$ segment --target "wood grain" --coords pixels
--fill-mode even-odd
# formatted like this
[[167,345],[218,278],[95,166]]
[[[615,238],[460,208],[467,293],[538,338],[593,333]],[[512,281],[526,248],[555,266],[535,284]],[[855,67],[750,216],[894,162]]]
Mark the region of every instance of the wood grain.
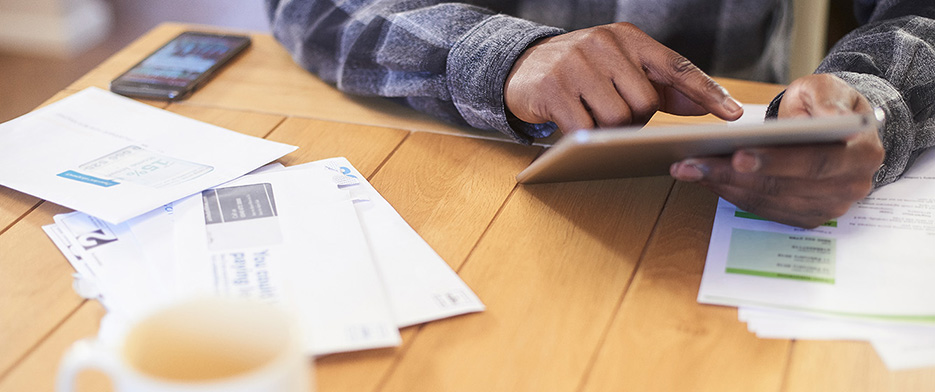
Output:
[[346,157],[359,172],[368,177],[376,170],[410,133],[395,129],[379,127],[357,126],[344,123],[296,118],[288,118],[266,139],[299,146],[298,150],[279,160],[288,166],[335,157]]
[[72,274],[74,270],[42,230],[40,226],[52,223],[54,214],[71,212],[67,209],[50,203],[43,203],[38,209],[31,212],[26,217],[0,236],[0,305],[0,376],[7,371],[84,301],[72,290]]
[[[49,335],[47,339],[12,371],[0,381],[0,392],[37,391],[53,391],[59,362],[66,351],[75,341],[96,336],[100,320],[107,311],[96,301],[85,301],[74,313]],[[78,391],[98,391],[111,390],[111,385],[109,380],[101,374],[92,374],[88,372],[79,376],[76,385]]]
[[[6,187],[0,186],[0,234],[9,229],[14,222],[23,217],[26,213],[40,204],[41,200],[37,198]],[[56,94],[41,104],[36,109],[41,108],[49,104],[71,95],[73,93],[63,91]]]
[[16,191],[12,189],[0,186],[0,234],[9,229],[15,221],[21,218],[31,209],[37,207],[41,200],[32,196]]
[[508,143],[418,132],[414,132],[370,182],[402,216],[435,250],[456,271],[497,212],[515,185],[515,175],[528,165],[539,152],[539,148]]
[[408,348],[417,335],[420,328],[419,326],[412,326],[400,331],[403,342],[399,347],[348,353],[342,353],[331,355],[316,359],[317,385],[320,391],[375,391],[381,383]]
[[[299,146],[299,150],[280,160],[288,165],[345,155],[486,303],[487,311],[403,329],[403,345],[397,348],[330,355],[315,361],[319,391],[808,391],[930,391],[935,389],[935,368],[894,373],[884,368],[869,344],[849,342],[797,342],[756,339],[737,318],[735,309],[700,305],[696,300],[716,198],[698,186],[674,183],[667,177],[517,186],[514,178],[542,149],[498,141],[502,136],[450,126],[383,99],[350,97],[298,67],[270,35],[255,34],[253,47],[189,100],[168,105],[168,110],[237,131]],[[47,390],[62,352],[73,341],[95,331],[103,311],[99,304],[81,300],[71,291],[71,268],[39,228],[65,209],[46,202],[30,213],[37,199],[0,188],[0,390]],[[88,86],[108,87],[108,82],[183,30],[214,28],[167,23],[151,31],[57,95],[53,101]],[[767,103],[784,87],[718,78],[740,102]],[[686,118],[657,113],[650,126],[720,121],[710,116]],[[93,391],[106,385],[98,380],[88,384]],[[160,108],[166,102],[148,101]]]
[[585,381],[585,391],[776,391],[780,388],[790,345],[785,341],[759,339],[747,332],[743,323],[739,322],[735,308],[701,305],[696,302],[717,198],[700,186],[678,183],[671,194],[634,279],[600,349],[592,372]]
[[[440,234],[437,241],[428,241],[449,264],[459,265],[514,186],[513,176],[533,158],[539,149],[495,142],[416,132],[407,138],[380,169],[372,175],[371,182],[410,224],[417,222],[416,229]],[[328,356],[319,360],[317,365],[320,391],[370,391],[376,388],[418,335],[419,326],[402,330],[403,344],[400,348]],[[370,132],[378,131],[385,136],[388,130],[315,121],[290,119],[274,133],[273,137],[280,137],[304,128],[323,128],[322,137],[341,135],[348,137],[353,134],[366,135]],[[373,163],[349,159],[363,174],[372,173]],[[478,181],[476,173],[490,173],[494,180]],[[298,161],[317,159],[319,153],[312,152],[312,159],[301,155],[292,158]],[[454,222],[446,217],[459,214],[467,216]],[[304,140],[313,145],[317,137],[304,136]],[[282,140],[297,140],[301,136],[292,136]],[[367,136],[367,140],[373,140],[374,136]],[[368,144],[362,141],[356,144]]]
[[935,390],[935,369],[927,368],[898,371],[888,371],[870,344],[865,342],[831,341],[795,341],[792,353],[792,360],[786,384],[785,391],[826,391],[837,390],[853,392],[919,392]]
[[382,391],[572,391],[588,369],[589,361],[626,288],[633,270],[656,220],[672,180],[656,177],[651,178],[526,186],[518,188],[458,273],[489,307],[485,312],[426,325]]
[[167,107],[168,111],[197,120],[241,133],[261,138],[266,136],[286,118],[282,116],[236,110],[224,109],[186,105],[172,104]]

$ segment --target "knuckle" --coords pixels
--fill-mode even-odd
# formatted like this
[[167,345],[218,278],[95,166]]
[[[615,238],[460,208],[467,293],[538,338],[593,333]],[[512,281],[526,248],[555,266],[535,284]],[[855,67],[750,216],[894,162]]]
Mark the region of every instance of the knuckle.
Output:
[[559,86],[563,81],[559,74],[555,72],[549,72],[540,76],[536,81],[530,82],[540,91],[544,88],[555,88]]
[[622,111],[616,111],[607,119],[607,123],[602,126],[609,126],[624,125],[632,123],[633,119],[633,115],[629,112],[620,110]]
[[647,95],[640,97],[640,99],[633,102],[628,102],[630,108],[633,112],[635,117],[649,117],[657,111],[661,105],[659,97],[655,94],[647,94]]
[[533,86],[535,94],[541,100],[568,100],[571,96],[578,97],[578,92],[575,87],[574,80],[564,76],[561,72],[553,72],[542,76]]
[[701,71],[692,62],[682,55],[681,55],[674,52],[667,58],[668,68],[676,77],[688,77],[692,75],[696,72]]
[[619,22],[609,25],[604,25],[608,28],[613,30],[619,34],[626,35],[636,33],[642,33],[642,31],[635,25],[629,22]]
[[558,60],[554,62],[552,66],[550,67],[551,73],[559,73],[564,74],[563,70],[574,69],[578,69],[583,66],[586,66],[588,61],[587,57],[590,50],[586,47],[583,47],[579,45],[575,45],[562,53],[558,56]]
[[609,28],[603,26],[594,27],[594,28],[583,30],[581,37],[589,46],[605,47],[614,46],[617,42],[617,34]]
[[553,120],[555,116],[552,115],[552,111],[550,108],[549,102],[545,101],[538,101],[533,103],[529,109],[532,115],[533,115],[537,118],[545,120]]
[[706,95],[715,96],[724,95],[724,96],[728,95],[727,91],[719,84],[715,81],[703,73],[698,69],[698,74],[701,79],[702,77],[702,91],[704,91]]

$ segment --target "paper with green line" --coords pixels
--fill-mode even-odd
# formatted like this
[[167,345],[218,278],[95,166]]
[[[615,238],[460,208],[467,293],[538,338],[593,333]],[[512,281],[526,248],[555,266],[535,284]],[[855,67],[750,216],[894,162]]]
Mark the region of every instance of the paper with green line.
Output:
[[703,303],[737,306],[757,306],[853,315],[894,320],[935,320],[935,229],[935,155],[935,151],[922,155],[899,181],[876,190],[830,224],[807,230],[769,221],[743,211],[726,201],[719,199],[698,300]]
[[827,283],[834,284],[835,260],[835,239],[827,237],[779,233],[739,229],[735,228],[732,232],[727,261],[726,272],[730,273],[779,278]]
[[698,298],[698,302],[739,307],[738,316],[757,337],[779,339],[862,340],[870,342],[888,368],[895,370],[935,366],[935,213],[935,148],[922,153],[897,182],[880,188],[854,205],[847,213],[812,230],[806,230],[775,223],[719,199]]

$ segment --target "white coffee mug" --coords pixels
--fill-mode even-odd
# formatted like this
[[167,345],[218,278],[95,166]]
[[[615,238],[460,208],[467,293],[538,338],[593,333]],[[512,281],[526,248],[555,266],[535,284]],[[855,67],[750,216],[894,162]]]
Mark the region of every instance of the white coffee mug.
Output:
[[136,321],[112,345],[93,338],[76,342],[64,356],[58,370],[57,391],[72,391],[78,374],[88,368],[100,370],[110,377],[117,391],[152,392],[242,392],[269,391],[306,392],[310,390],[311,377],[310,362],[303,353],[302,337],[294,319],[284,311],[269,305],[243,300],[207,298],[170,305]]

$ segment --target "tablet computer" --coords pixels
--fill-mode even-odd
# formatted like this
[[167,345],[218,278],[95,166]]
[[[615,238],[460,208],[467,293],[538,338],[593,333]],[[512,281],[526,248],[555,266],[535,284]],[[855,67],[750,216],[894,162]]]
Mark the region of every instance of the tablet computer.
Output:
[[521,183],[544,183],[661,175],[667,175],[671,164],[689,157],[714,156],[729,154],[740,148],[760,146],[774,146],[796,144],[809,144],[841,141],[859,132],[876,131],[880,123],[874,114],[856,115],[769,121],[761,124],[735,125],[720,124],[638,128],[620,128],[597,130],[580,130],[564,136],[517,176],[517,181]]

